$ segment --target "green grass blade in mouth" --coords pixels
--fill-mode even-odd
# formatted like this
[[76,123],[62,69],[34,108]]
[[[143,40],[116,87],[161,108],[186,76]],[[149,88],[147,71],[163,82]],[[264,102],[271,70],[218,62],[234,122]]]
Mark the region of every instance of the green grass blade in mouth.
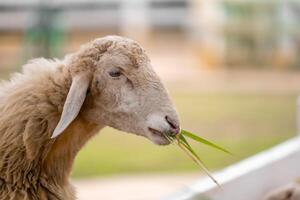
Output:
[[178,139],[184,143],[189,147],[191,148],[191,146],[190,145],[182,134],[179,134],[179,138]]
[[181,136],[181,134],[194,140],[202,143],[219,150],[232,155],[232,153],[225,149],[209,141],[194,134],[190,132],[183,129],[181,129],[180,134]]
[[166,134],[164,134],[164,136],[171,144],[175,141],[173,140],[177,140],[176,144],[177,144],[179,148],[193,160],[198,166],[202,168],[209,178],[217,185],[221,188],[221,186],[218,182],[211,174],[211,173],[205,165],[204,163],[188,142],[182,133],[182,131],[176,136],[170,136]]
[[186,148],[187,149],[191,152],[189,153],[192,153],[194,156],[195,157],[200,160],[200,158],[197,154],[192,148],[185,138],[184,137],[184,136],[180,134],[179,139],[178,137],[178,142],[182,143],[182,146],[183,144]]
[[[177,140],[178,142],[178,146],[194,161],[197,165],[201,167],[210,179],[217,185],[221,188],[221,186],[216,179],[212,176],[210,171],[208,169],[203,162],[191,147],[188,143],[185,144],[178,136]],[[185,141],[186,141],[184,137],[183,137]]]
[[169,136],[164,134],[164,137],[172,144],[174,139],[175,138],[173,138]]

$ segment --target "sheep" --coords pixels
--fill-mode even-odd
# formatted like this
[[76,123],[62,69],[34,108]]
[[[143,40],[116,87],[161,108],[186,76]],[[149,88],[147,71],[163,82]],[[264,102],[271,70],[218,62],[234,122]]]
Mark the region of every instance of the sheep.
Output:
[[296,182],[285,186],[273,191],[266,195],[267,196],[263,199],[266,200],[300,200],[300,180]]
[[136,42],[130,39],[118,36],[107,36],[90,42],[83,46],[76,52],[67,56],[61,60],[49,60],[42,58],[36,59],[23,66],[23,71],[12,76],[10,81],[3,82],[0,86],[0,199],[53,200],[75,200],[75,191],[69,181],[69,177],[75,156],[85,143],[103,128],[107,126],[123,131],[146,137],[154,143],[160,145],[166,145],[170,143],[163,135],[177,135],[180,129],[178,115],[167,91],[153,69],[144,49]]

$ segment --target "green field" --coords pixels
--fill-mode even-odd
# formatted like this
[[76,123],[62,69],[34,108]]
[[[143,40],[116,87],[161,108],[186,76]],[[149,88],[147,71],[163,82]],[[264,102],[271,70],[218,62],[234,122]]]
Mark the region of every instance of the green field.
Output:
[[[172,95],[178,110],[181,120],[181,124],[184,128],[192,131],[223,146],[235,154],[233,157],[205,146],[193,143],[196,150],[211,169],[218,169],[277,144],[295,135],[295,121],[296,95],[292,94],[252,94],[218,93],[177,92]],[[95,176],[128,173],[167,172],[190,171],[200,170],[189,158],[174,145],[164,147],[156,146],[146,139],[132,135],[106,128],[91,141],[86,146],[79,154],[76,160],[73,172],[73,177],[77,178]]]

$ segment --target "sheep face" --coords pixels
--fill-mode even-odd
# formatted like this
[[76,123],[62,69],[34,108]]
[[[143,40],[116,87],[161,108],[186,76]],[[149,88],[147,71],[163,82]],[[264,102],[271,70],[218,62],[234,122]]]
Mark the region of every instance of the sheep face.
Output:
[[179,121],[174,107],[163,85],[151,66],[150,61],[140,46],[136,43],[132,41],[123,39],[116,43],[104,53],[97,65],[91,85],[91,97],[93,106],[88,110],[87,115],[89,119],[97,123],[101,123],[123,131],[133,133],[147,137],[156,144],[169,144],[163,134],[173,135],[179,133]]
[[[84,82],[79,84],[78,88],[72,83],[71,89],[77,92],[74,94],[81,97],[80,103],[76,102],[70,103],[67,97],[67,105],[78,105],[83,104],[81,111],[82,115],[88,121],[115,128],[119,130],[143,136],[148,138],[156,144],[162,145],[169,144],[168,140],[165,138],[164,134],[175,135],[179,133],[179,120],[175,109],[171,101],[167,92],[159,78],[152,68],[150,61],[145,52],[137,43],[129,39],[114,36],[99,39],[94,41],[90,47],[86,47],[81,53],[85,59],[84,66],[84,71],[83,76],[75,74],[82,74],[82,70],[73,67],[76,80],[73,76],[73,82]],[[63,130],[65,126],[58,126],[54,136],[58,134]],[[86,97],[78,91],[85,91],[89,89]],[[61,121],[70,121],[69,119],[65,120],[62,117]],[[90,49],[97,49],[96,53]],[[71,112],[66,111],[66,115]],[[75,114],[80,112],[76,110]],[[74,119],[74,116],[69,118]],[[80,63],[75,61],[73,63]],[[93,59],[88,58],[93,57]]]

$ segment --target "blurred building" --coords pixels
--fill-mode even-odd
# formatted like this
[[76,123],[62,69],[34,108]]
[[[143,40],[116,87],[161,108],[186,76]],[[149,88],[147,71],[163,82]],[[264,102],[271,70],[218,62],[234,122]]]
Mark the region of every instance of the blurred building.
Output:
[[[275,1],[267,0],[185,0],[94,0],[90,1],[80,0],[17,0],[13,1],[7,0],[1,0],[0,5],[0,57],[0,66],[7,56],[25,55],[25,57],[34,57],[40,55],[52,57],[75,47],[87,38],[109,34],[122,34],[146,42],[150,41],[154,38],[164,36],[164,40],[171,38],[176,43],[188,42],[198,61],[210,67],[219,67],[223,66],[232,67],[279,67],[290,68],[297,67],[300,63],[299,53],[300,49],[300,2],[296,0],[279,0]],[[68,39],[66,50],[60,49]],[[11,54],[19,49],[23,49],[21,53]],[[18,49],[18,45],[23,47]]]

